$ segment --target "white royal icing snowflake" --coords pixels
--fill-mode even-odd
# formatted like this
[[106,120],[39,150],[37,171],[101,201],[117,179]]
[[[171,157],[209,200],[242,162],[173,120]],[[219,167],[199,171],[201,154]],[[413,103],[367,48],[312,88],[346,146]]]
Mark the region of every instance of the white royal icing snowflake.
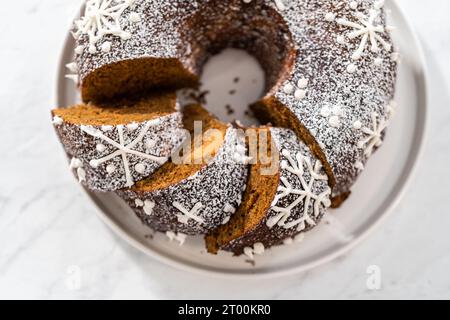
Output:
[[364,155],[368,157],[372,155],[375,149],[381,146],[383,142],[382,137],[384,130],[389,126],[389,122],[382,118],[378,121],[378,114],[374,112],[372,115],[372,128],[370,129],[366,127],[361,128],[362,132],[367,135],[367,138],[359,142],[358,145],[359,148],[364,149]]
[[[281,165],[282,169],[294,174],[299,180],[301,184],[301,189],[295,189],[292,184],[285,177],[281,177],[281,182],[284,184],[278,188],[279,194],[277,194],[273,202],[271,210],[279,214],[267,220],[267,227],[272,228],[277,225],[286,229],[297,227],[297,232],[306,229],[306,224],[313,226],[317,223],[313,220],[319,216],[321,206],[329,207],[331,204],[329,197],[332,191],[328,187],[325,191],[318,195],[314,193],[313,189],[316,182],[322,180],[326,181],[328,179],[326,175],[320,173],[322,166],[320,161],[316,161],[314,168],[309,159],[300,153],[297,154],[295,160],[291,155],[289,151],[283,149],[282,154],[288,161],[282,161]],[[303,203],[304,212],[301,218],[287,223],[292,214],[292,209]],[[289,195],[298,195],[298,198],[287,207],[279,207],[278,202]],[[305,167],[310,176],[309,183],[305,180]],[[310,208],[311,204],[313,209],[311,213]]]
[[[116,148],[117,150],[110,154],[99,159],[94,159],[90,161],[90,165],[95,168],[104,163],[120,156],[122,158],[126,179],[126,187],[131,187],[134,183],[132,176],[128,158],[128,155],[133,155],[145,159],[153,161],[159,164],[163,164],[167,161],[167,157],[161,157],[137,151],[133,149],[137,144],[141,142],[148,131],[154,123],[151,121],[146,122],[138,136],[128,144],[125,143],[124,134],[124,126],[119,124],[116,128],[118,133],[119,141],[115,141],[103,134],[101,130],[88,126],[81,126],[81,130],[92,137],[100,139],[106,143]],[[142,164],[138,164],[135,169],[139,173],[143,173],[142,167],[145,165]],[[114,171],[113,169],[108,171]]]
[[124,11],[130,7],[136,0],[87,0],[85,12],[83,17],[75,22],[76,31],[73,35],[77,38],[85,34],[89,37],[89,51],[94,54],[97,50],[96,45],[104,36],[109,35],[117,36],[124,40],[128,40],[131,36],[131,34],[123,29],[120,23],[120,19]]
[[384,25],[377,25],[376,22],[379,17],[382,5],[378,4],[375,8],[370,10],[369,17],[361,13],[356,14],[359,23],[340,18],[335,21],[340,25],[355,29],[346,36],[350,39],[355,39],[361,37],[361,41],[357,49],[352,56],[353,61],[361,58],[369,42],[371,51],[375,53],[380,51],[380,44],[387,51],[391,51],[391,45],[380,36],[386,32]]
[[178,214],[177,217],[179,222],[184,224],[188,224],[189,220],[193,220],[197,222],[198,223],[202,224],[204,223],[204,219],[198,216],[198,214],[199,210],[203,207],[202,203],[199,202],[194,205],[194,207],[190,210],[185,209],[182,204],[178,202],[173,202],[173,206],[181,212],[181,214]]

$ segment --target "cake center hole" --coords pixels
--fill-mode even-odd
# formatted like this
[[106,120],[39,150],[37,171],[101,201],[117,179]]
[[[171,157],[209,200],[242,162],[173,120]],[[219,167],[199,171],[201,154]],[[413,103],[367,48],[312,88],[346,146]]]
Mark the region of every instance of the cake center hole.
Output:
[[250,110],[249,105],[261,98],[265,88],[265,74],[258,60],[243,50],[230,48],[224,50],[220,53],[214,56],[204,65],[203,72],[201,79],[202,86],[200,91],[207,92],[205,97],[206,101],[206,108],[222,121],[227,122],[232,122],[238,120],[246,126],[258,125],[259,123]]

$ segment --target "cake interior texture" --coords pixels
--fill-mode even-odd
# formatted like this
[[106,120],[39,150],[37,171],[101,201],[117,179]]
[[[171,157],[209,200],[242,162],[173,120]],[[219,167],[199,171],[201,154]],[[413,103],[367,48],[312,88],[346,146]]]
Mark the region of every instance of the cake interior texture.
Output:
[[[213,231],[205,237],[206,246],[209,253],[217,254],[219,250],[234,240],[239,238],[250,232],[260,224],[264,219],[277,192],[280,177],[278,169],[276,174],[264,175],[264,168],[272,166],[272,163],[267,163],[266,159],[277,159],[277,157],[273,157],[273,152],[279,152],[273,147],[269,128],[264,127],[259,129],[259,136],[266,136],[267,149],[267,155],[263,162],[259,155],[254,164],[249,167],[249,178],[242,203],[226,225],[221,226]],[[247,139],[249,150],[261,148],[261,139]]]
[[176,94],[173,92],[161,92],[161,93],[149,95],[145,97],[134,101],[129,99],[116,102],[107,106],[92,103],[82,104],[67,108],[60,108],[53,110],[53,114],[62,118],[65,122],[77,125],[90,125],[94,126],[111,125],[123,125],[135,122],[142,122],[147,121],[171,114],[176,111]]
[[182,41],[190,44],[188,53],[181,55],[183,63],[195,74],[200,74],[204,64],[211,56],[219,53],[226,48],[235,48],[245,50],[259,61],[266,74],[266,81],[265,90],[270,91],[279,83],[284,81],[292,67],[296,56],[294,43],[285,21],[277,11],[267,6],[263,8],[258,5],[248,7],[244,10],[236,10],[227,3],[221,0],[215,0],[187,20],[183,28],[184,32]]
[[[213,158],[218,152],[223,144],[225,135],[228,127],[210,114],[204,108],[199,105],[188,105],[183,110],[183,122],[185,129],[189,131],[191,138],[185,142],[191,146],[185,145],[178,150],[180,161],[174,161],[174,157],[168,162],[162,166],[149,177],[136,183],[132,190],[136,192],[149,192],[166,188],[192,176],[208,164],[203,160],[206,152]],[[195,127],[195,123],[202,125],[202,132],[194,132]],[[214,130],[219,135],[204,135],[209,130]],[[202,136],[202,140],[198,140],[200,133]],[[200,143],[195,142],[200,141]]]

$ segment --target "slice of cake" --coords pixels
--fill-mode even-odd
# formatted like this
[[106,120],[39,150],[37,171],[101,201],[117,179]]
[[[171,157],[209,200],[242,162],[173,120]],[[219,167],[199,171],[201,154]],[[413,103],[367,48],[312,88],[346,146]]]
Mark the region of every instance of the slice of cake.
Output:
[[[259,152],[258,161],[251,167],[248,185],[241,205],[229,223],[218,228],[206,236],[206,246],[209,252],[215,254],[220,250],[230,251],[237,255],[246,254],[251,258],[256,254],[261,254],[265,248],[280,244],[314,227],[321,219],[326,210],[330,205],[331,190],[328,185],[328,178],[322,167],[321,163],[297,137],[293,131],[287,129],[273,128],[260,130],[259,138],[250,142],[250,149],[255,147],[251,145],[257,143],[259,150],[268,150],[269,158],[272,162],[263,161],[262,157],[264,153]],[[271,172],[266,168],[273,166],[273,162],[280,161],[275,172]]]
[[182,121],[182,114],[177,111],[177,101],[175,93],[161,93],[142,98],[137,101],[121,101],[107,107],[91,104],[82,104],[67,108],[60,108],[52,111],[53,123],[70,160],[70,165],[80,182],[91,190],[102,191],[111,191],[130,186],[150,175],[168,160],[174,150],[180,146],[186,137],[186,132],[183,128]]
[[192,138],[190,145],[184,145],[180,153],[175,154],[172,159],[156,171],[152,176],[137,183],[134,187],[117,191],[117,194],[127,202],[146,225],[157,231],[181,234],[194,235],[203,234],[227,222],[240,204],[246,186],[248,171],[248,167],[245,163],[246,147],[244,136],[240,135],[238,129],[225,125],[212,116],[199,105],[191,105],[182,110],[185,116],[184,125],[190,132]]

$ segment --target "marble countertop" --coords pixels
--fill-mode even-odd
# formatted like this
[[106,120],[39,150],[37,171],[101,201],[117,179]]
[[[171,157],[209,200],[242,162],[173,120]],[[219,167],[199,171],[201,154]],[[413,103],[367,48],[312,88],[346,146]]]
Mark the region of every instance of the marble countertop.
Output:
[[[94,205],[88,200],[63,164],[65,160],[52,128],[49,124],[49,108],[53,107],[56,72],[60,50],[72,19],[82,0],[23,0],[6,2],[0,12],[0,37],[2,44],[0,52],[0,117],[2,121],[0,132],[2,138],[0,178],[0,298],[79,299],[141,298],[149,299],[170,298],[185,299],[208,298],[328,299],[363,298],[450,298],[450,165],[450,97],[450,23],[448,19],[450,4],[449,0],[397,0],[415,26],[425,48],[430,77],[430,116],[429,137],[424,155],[415,177],[404,198],[384,225],[353,251],[333,262],[308,272],[289,277],[263,281],[224,280],[215,278],[204,278],[174,269],[150,259],[116,237],[97,217]],[[377,265],[381,274],[381,289],[370,291],[368,266]]]

